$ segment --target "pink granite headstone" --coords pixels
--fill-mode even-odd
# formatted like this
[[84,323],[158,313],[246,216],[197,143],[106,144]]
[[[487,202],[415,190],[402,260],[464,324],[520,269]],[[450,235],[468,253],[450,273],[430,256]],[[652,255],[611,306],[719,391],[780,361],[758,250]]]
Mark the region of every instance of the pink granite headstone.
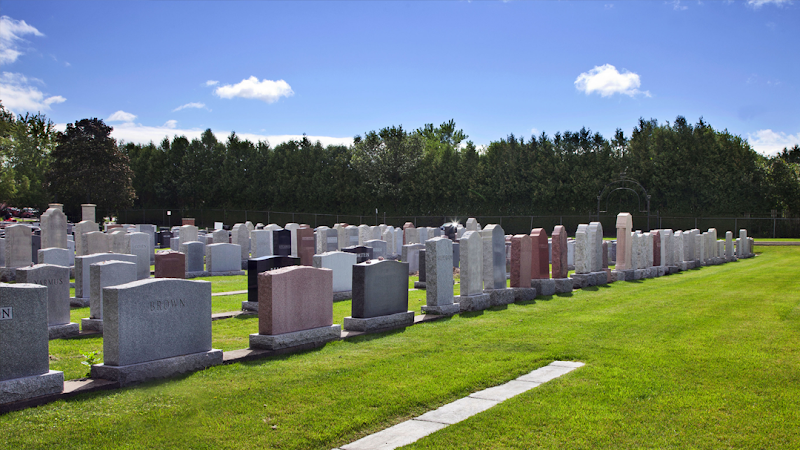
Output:
[[548,242],[548,237],[544,228],[536,228],[531,231],[531,279],[546,279],[550,278],[550,270]]
[[660,232],[661,231],[657,230],[650,233],[653,239],[653,266],[661,266],[661,239]]
[[275,335],[328,326],[332,326],[333,292],[333,270],[299,266],[292,266],[265,272],[258,275],[259,335]]
[[567,278],[568,274],[568,264],[567,233],[565,227],[562,225],[557,225],[554,229],[552,236],[552,278]]
[[405,234],[405,230],[409,228],[415,228],[413,223],[409,222],[407,222],[403,225],[402,230],[403,228],[403,245],[407,245]]
[[164,251],[155,254],[155,278],[174,278],[185,279],[185,259],[186,255],[184,253],[173,251]]
[[314,230],[307,227],[302,227],[296,230],[297,235],[298,255],[301,260],[301,265],[308,266],[312,266],[315,251]]
[[521,234],[511,237],[510,287],[518,287],[531,288],[531,239],[529,235]]

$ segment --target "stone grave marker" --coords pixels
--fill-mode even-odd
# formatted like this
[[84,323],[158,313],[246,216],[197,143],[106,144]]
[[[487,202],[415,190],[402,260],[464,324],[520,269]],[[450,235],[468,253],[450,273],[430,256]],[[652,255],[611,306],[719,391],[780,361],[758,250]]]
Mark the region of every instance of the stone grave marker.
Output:
[[[422,244],[408,244],[402,246],[401,252],[401,261],[409,263],[409,275],[420,271],[419,270],[420,264],[419,251],[426,247]],[[423,262],[424,265],[424,259]]]
[[242,304],[244,310],[254,311],[258,311],[258,274],[271,270],[297,265],[300,265],[300,258],[288,256],[264,256],[266,257],[253,258],[249,259],[247,263],[248,300]]
[[206,281],[195,281],[175,279],[146,279],[103,289],[104,328],[103,345],[105,363],[92,366],[91,371],[92,378],[102,378],[118,382],[122,386],[199,370],[222,363],[223,351],[211,349],[211,283]]
[[332,270],[333,289],[333,297],[334,301],[344,300],[352,297],[353,267],[357,262],[357,257],[355,254],[346,252],[333,251],[314,256],[313,261],[313,267],[318,268],[323,268]]
[[241,269],[242,264],[241,257],[241,249],[239,245],[235,244],[223,244],[212,244],[206,247],[208,248],[206,263],[206,269],[209,276],[222,275],[239,275],[245,273]]
[[154,256],[152,252],[152,235],[144,232],[134,232],[127,235],[127,253],[136,256],[137,275],[137,279],[144,279],[150,277],[150,269],[151,255]]
[[426,260],[426,252],[424,248],[418,251],[418,260],[421,262],[418,266],[418,281],[414,281],[414,289],[426,289],[426,264],[424,263]]
[[617,232],[617,240],[616,271],[622,271],[629,270],[634,268],[631,263],[632,253],[632,243],[631,239],[632,225],[632,217],[630,213],[618,213],[616,224]]
[[[242,262],[250,258],[250,231],[245,224],[235,224],[231,231],[231,243],[240,246],[240,258]],[[240,267],[241,269],[241,262]]]
[[297,237],[297,244],[298,246],[297,253],[301,261],[301,264],[305,266],[311,266],[315,252],[314,231],[307,227],[301,227],[296,231]]
[[440,315],[451,315],[460,312],[460,304],[454,303],[453,286],[452,241],[444,237],[437,237],[426,240],[425,245],[426,296],[426,305],[422,307],[422,312]]
[[387,258],[387,244],[385,241],[378,239],[372,239],[374,240],[369,240],[365,242],[365,246],[373,249],[373,256],[371,259]]
[[90,298],[90,266],[95,263],[112,260],[123,261],[136,264],[137,260],[135,255],[125,254],[103,253],[80,256],[75,258],[75,306],[89,306],[87,303]]
[[289,231],[290,239],[290,256],[296,257],[298,256],[297,249],[298,249],[297,244],[297,236],[296,232],[300,227],[300,225],[296,223],[287,223],[284,227],[285,230]]
[[273,230],[273,256],[292,256],[292,249],[291,230],[282,229],[280,230]]
[[179,249],[179,245],[186,242],[194,241],[198,241],[198,228],[192,224],[185,224],[180,227],[178,247]]
[[373,259],[373,249],[370,247],[364,246],[358,245],[360,246],[353,246],[341,248],[343,252],[352,253],[356,254],[357,258],[357,263],[360,263],[369,260]]
[[[69,337],[79,334],[79,324],[70,322],[70,267],[47,264],[38,264],[33,266],[18,269],[16,283],[27,283],[45,286],[47,290],[47,320],[49,339]],[[67,251],[61,248],[52,248],[39,251],[54,250]]]
[[503,230],[499,225],[491,224],[485,227],[481,232],[483,243],[483,271],[484,287],[486,290],[506,288],[505,253],[505,239]]
[[[320,226],[315,229],[314,233],[316,245],[315,250],[315,254],[320,254],[324,253],[328,251],[327,244],[327,239],[328,235],[327,232],[331,229],[326,226]],[[331,251],[338,250],[335,249]]]
[[190,241],[180,245],[180,253],[185,254],[185,264],[186,278],[192,278],[206,275],[204,264],[205,252],[205,246],[202,242],[196,241]]
[[38,251],[37,260],[39,264],[46,264],[64,266],[68,268],[72,265],[70,262],[70,254],[68,249],[52,247],[52,248],[41,249]]
[[171,251],[162,251],[155,254],[155,263],[154,278],[171,278],[184,279],[186,275],[185,269],[186,265],[186,255],[180,252],[169,250]]
[[257,229],[250,232],[251,254],[252,259],[265,256],[272,256],[273,247],[272,238],[273,234],[272,231],[261,229]]
[[258,288],[259,294],[259,334],[250,334],[250,347],[271,350],[301,346],[318,346],[330,341],[339,339],[341,335],[341,326],[332,324],[332,271],[328,269],[316,268],[304,266],[292,266],[265,272],[259,274]]
[[484,293],[482,288],[483,284],[483,240],[479,231],[475,230],[465,231],[460,240],[461,254],[460,287],[460,294],[458,298],[458,303],[461,311],[473,311],[482,310],[491,306],[489,295]]
[[546,231],[542,228],[535,228],[531,232],[531,279],[550,279],[550,274],[549,252],[548,237]]
[[90,278],[91,282],[90,297],[90,317],[81,320],[81,329],[84,331],[96,331],[103,332],[103,288],[128,283],[136,280],[136,264],[131,262],[112,260],[107,260],[91,264],[90,267]]
[[324,251],[320,253],[322,253],[338,251],[340,248],[339,243],[339,239],[341,232],[336,229],[329,229],[325,231],[325,237],[322,242],[323,242]]
[[351,316],[344,318],[344,329],[350,331],[357,331],[368,332],[409,326],[413,324],[414,318],[414,311],[408,311],[408,270],[407,263],[395,261],[386,260],[382,261],[369,261],[352,266],[352,283],[353,299],[351,309]]
[[0,362],[0,404],[4,404],[62,392],[64,382],[63,372],[49,370],[48,292],[46,287],[27,283],[8,284],[0,283]]
[[590,268],[592,273],[597,273],[602,271],[602,254],[603,232],[602,224],[599,222],[590,222],[587,231],[589,237],[590,251],[592,255],[591,262],[592,263]]
[[564,293],[571,292],[573,288],[573,283],[568,277],[568,242],[566,228],[562,225],[556,225],[552,235],[552,279],[554,279],[556,293]]
[[40,216],[41,228],[41,245],[43,249],[54,248],[67,249],[67,217],[59,208],[50,207]]
[[5,227],[5,267],[12,268],[26,267],[33,264],[33,260],[31,251],[32,247],[32,230],[28,225],[17,224]]
[[99,231],[98,225],[93,221],[84,220],[75,225],[74,230],[74,238],[76,246],[76,252],[77,256],[82,256],[87,254],[86,249],[85,237],[86,233]]
[[510,273],[510,285],[514,294],[514,301],[526,301],[533,300],[536,296],[536,289],[531,286],[531,250],[532,244],[530,236],[526,234],[513,235],[511,240]]
[[112,232],[108,234],[108,239],[110,243],[110,251],[114,253],[127,254],[131,254],[130,249],[129,238],[127,234],[124,230],[117,228]]

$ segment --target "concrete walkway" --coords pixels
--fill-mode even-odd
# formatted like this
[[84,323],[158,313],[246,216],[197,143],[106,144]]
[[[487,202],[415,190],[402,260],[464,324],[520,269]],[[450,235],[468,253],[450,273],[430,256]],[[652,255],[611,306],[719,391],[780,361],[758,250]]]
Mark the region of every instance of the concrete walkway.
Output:
[[334,450],[390,450],[410,444],[434,432],[461,421],[486,410],[508,399],[532,389],[546,382],[561,376],[583,366],[582,362],[556,361],[547,366],[542,367],[507,383],[477,392],[419,416],[363,438]]

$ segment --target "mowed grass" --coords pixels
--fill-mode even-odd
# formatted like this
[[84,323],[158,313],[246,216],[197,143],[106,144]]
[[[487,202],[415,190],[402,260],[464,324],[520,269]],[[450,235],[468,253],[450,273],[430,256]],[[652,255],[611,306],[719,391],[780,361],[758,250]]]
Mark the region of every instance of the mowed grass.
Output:
[[[132,388],[87,394],[68,400],[0,416],[7,448],[230,448],[332,449],[477,391],[512,379],[555,360],[582,360],[586,366],[412,444],[409,448],[710,448],[797,448],[800,435],[800,250],[789,247],[757,247],[761,257],[640,282],[617,283],[527,303],[460,315],[391,332],[363,336],[302,353],[216,367],[179,378],[148,383]],[[253,317],[214,321],[215,347],[228,335],[244,336],[258,325]],[[411,291],[410,303],[423,301],[425,291]],[[336,302],[334,316],[342,314],[347,302]]]

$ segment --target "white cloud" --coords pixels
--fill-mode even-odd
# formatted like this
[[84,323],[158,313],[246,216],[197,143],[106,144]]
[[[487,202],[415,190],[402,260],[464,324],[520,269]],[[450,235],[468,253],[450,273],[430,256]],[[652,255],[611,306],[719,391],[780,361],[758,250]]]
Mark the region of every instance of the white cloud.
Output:
[[0,99],[6,108],[16,113],[24,111],[29,112],[36,112],[50,110],[50,105],[55,104],[62,103],[67,100],[61,96],[47,96],[36,87],[30,85],[30,82],[37,82],[43,84],[40,80],[34,79],[30,79],[19,73],[15,73],[3,72],[0,78]]
[[641,84],[639,75],[635,73],[624,70],[622,74],[612,65],[606,64],[602,66],[597,66],[587,72],[581,73],[574,82],[577,89],[588,95],[592,93],[598,93],[603,97],[607,97],[617,93],[632,96],[640,94],[650,97],[649,91],[641,91],[638,89]]
[[257,77],[252,76],[243,80],[239,84],[221,86],[215,89],[215,94],[220,97],[228,99],[236,97],[261,100],[267,103],[277,102],[280,97],[287,97],[295,95],[288,83],[283,80],[274,81],[268,80],[259,81]]
[[213,86],[218,84],[219,82],[220,81],[213,80],[209,80],[205,82],[205,86]]
[[792,4],[791,0],[748,0],[747,2],[748,6],[750,6],[755,9],[758,9],[765,5],[772,4],[781,7],[786,4]]
[[5,64],[14,62],[23,53],[19,48],[19,43],[25,40],[20,37],[29,34],[36,36],[45,36],[34,27],[28,24],[24,20],[19,21],[4,15],[0,17],[0,64]]
[[795,145],[800,145],[800,132],[794,135],[788,134],[781,132],[775,132],[770,129],[759,130],[754,133],[748,133],[748,140],[752,148],[763,155],[775,155],[787,147],[791,147]]
[[677,11],[687,10],[689,8],[685,5],[682,5],[680,0],[674,0],[670,2],[668,2],[668,3],[673,5],[673,9]]
[[196,102],[191,102],[178,107],[173,110],[172,112],[176,112],[183,109],[189,108],[193,108],[200,109],[204,108],[208,109],[204,103]]
[[110,122],[133,122],[137,116],[131,113],[129,113],[119,110],[114,113],[109,117],[106,120]]
[[[199,139],[204,130],[197,128],[183,129],[177,128],[177,121],[170,120],[161,126],[147,126],[131,122],[127,122],[114,125],[111,136],[120,141],[147,144],[151,142],[158,144],[166,137],[170,139],[174,136],[185,136],[189,139]],[[303,135],[288,134],[284,135],[270,135],[246,133],[236,133],[239,138],[249,140],[254,143],[261,141],[269,142],[273,147],[281,143],[293,140],[302,140]],[[320,141],[323,146],[332,145],[351,145],[353,141],[352,137],[309,136],[307,138],[312,142]],[[214,133],[218,140],[222,142],[226,141],[231,131],[219,131]],[[57,130],[63,131],[67,128],[65,123],[55,125]]]
[[535,136],[537,136],[541,133],[540,132],[537,128],[532,128],[531,130],[531,134]]

